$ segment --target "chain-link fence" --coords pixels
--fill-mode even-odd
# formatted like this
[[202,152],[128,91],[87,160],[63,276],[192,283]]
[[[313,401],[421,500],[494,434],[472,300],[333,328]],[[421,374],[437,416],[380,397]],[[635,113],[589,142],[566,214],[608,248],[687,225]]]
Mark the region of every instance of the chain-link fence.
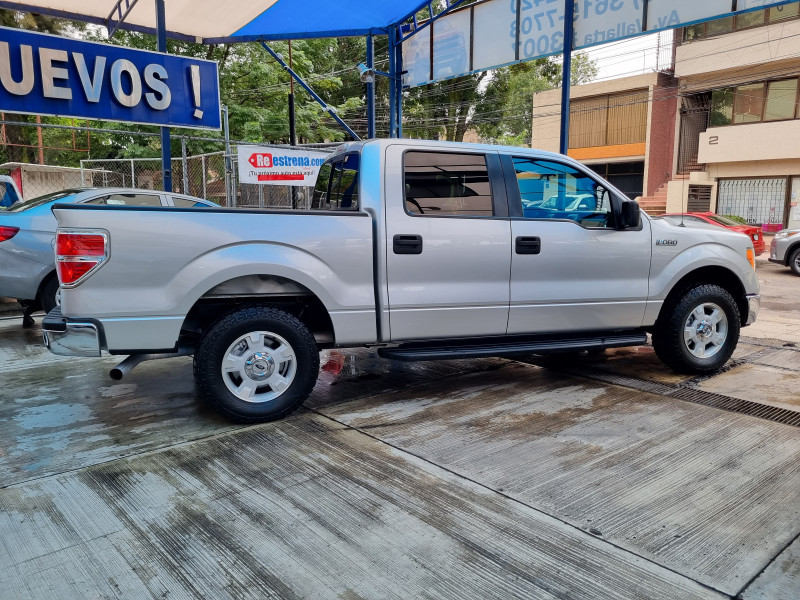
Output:
[[[302,209],[310,207],[313,187],[250,184],[240,183],[238,177],[238,157],[234,145],[230,156],[222,151],[172,159],[172,191],[199,197],[213,201],[222,206],[233,207]],[[162,164],[160,157],[143,159],[81,159],[81,185],[85,187],[131,187],[143,189],[163,189]],[[315,152],[326,152],[336,145],[312,145]],[[286,148],[286,146],[274,146],[264,145],[265,148]]]
[[[152,145],[159,136],[154,133],[109,130],[47,122],[47,118],[32,122],[10,120],[0,115],[0,174],[10,175],[26,200],[67,189],[85,187],[118,187],[163,190],[162,158],[99,159],[91,157],[93,148],[102,148],[103,138],[113,132],[119,137],[137,140],[142,145]],[[230,142],[227,155],[225,141],[220,139],[174,136],[174,141],[180,140],[181,156],[171,158],[172,191],[211,200],[222,206],[232,207],[304,209],[310,206],[313,188],[281,185],[241,184],[238,179],[237,146],[246,142]],[[217,146],[220,150],[187,156],[187,144],[201,139],[205,148]],[[292,148],[328,152],[339,144],[311,144]],[[49,140],[57,138],[60,145],[56,148],[47,147]],[[22,144],[27,140],[35,142],[38,131],[40,144]],[[291,146],[262,144],[277,149]]]

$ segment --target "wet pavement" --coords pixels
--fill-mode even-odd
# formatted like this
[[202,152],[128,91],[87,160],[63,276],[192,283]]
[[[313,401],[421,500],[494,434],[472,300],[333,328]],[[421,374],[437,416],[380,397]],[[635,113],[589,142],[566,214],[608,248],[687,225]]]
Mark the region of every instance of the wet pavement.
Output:
[[370,350],[326,352],[316,388],[303,409],[280,422],[251,426],[232,425],[200,404],[193,385],[191,357],[144,363],[118,383],[107,376],[119,358],[71,359],[50,355],[41,347],[39,327],[23,331],[18,319],[0,320],[0,533],[0,597],[5,598],[647,598],[797,599],[800,595],[800,339],[800,315],[796,311],[800,280],[771,265],[759,265],[764,289],[778,289],[762,308],[761,329],[747,328],[728,368],[710,377],[679,376],[663,367],[648,346],[559,359],[485,360],[400,363],[383,360]]

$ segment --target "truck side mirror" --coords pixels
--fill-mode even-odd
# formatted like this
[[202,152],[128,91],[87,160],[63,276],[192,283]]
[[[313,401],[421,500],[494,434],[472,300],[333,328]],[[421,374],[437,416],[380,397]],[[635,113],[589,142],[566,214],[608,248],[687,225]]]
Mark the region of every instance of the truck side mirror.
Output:
[[639,204],[635,200],[625,199],[621,204],[619,229],[638,228],[641,222],[641,217]]

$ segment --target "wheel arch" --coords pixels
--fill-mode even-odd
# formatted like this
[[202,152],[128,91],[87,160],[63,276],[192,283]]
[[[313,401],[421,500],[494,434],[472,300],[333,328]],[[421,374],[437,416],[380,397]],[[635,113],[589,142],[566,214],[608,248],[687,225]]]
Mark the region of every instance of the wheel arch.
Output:
[[324,302],[306,286],[290,278],[264,273],[233,277],[214,286],[199,297],[186,315],[181,331],[182,336],[193,336],[199,339],[210,326],[226,314],[250,306],[269,306],[283,310],[299,319],[311,332],[320,348],[335,344],[335,330],[330,313]]
[[794,253],[800,249],[800,239],[791,244],[785,251],[784,256],[783,265],[789,267],[791,264],[791,258]]
[[704,266],[685,274],[672,288],[665,299],[659,312],[655,327],[659,327],[659,322],[667,315],[685,293],[692,288],[698,285],[705,284],[716,285],[726,290],[735,300],[741,320],[748,315],[749,309],[744,285],[739,277],[727,268],[719,266]]
[[54,269],[45,274],[40,281],[37,288],[36,294],[35,301],[41,303],[41,297],[43,292],[49,283],[54,280],[57,280],[57,271]]

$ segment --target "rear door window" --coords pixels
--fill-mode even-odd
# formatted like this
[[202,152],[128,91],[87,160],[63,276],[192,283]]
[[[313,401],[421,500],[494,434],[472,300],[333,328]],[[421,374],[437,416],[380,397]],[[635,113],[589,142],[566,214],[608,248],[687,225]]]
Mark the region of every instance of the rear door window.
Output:
[[481,154],[409,151],[404,158],[405,211],[412,215],[438,216],[489,217],[493,216],[493,206],[490,180],[485,156]]
[[203,202],[188,198],[172,196],[172,202],[175,207],[208,207],[209,205]]
[[103,205],[154,206],[162,206],[161,195],[151,194],[118,194],[109,194],[87,201],[86,204]]

